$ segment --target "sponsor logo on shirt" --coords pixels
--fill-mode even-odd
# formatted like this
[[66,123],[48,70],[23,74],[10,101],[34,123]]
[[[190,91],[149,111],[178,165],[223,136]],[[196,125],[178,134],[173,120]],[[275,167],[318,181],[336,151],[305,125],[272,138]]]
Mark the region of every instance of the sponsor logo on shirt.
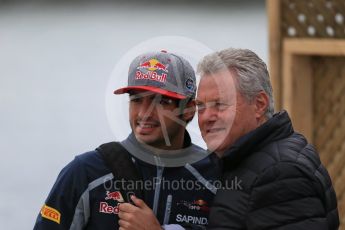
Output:
[[177,214],[176,217],[176,221],[180,223],[182,222],[187,223],[193,224],[206,225],[208,224],[208,221],[206,217],[193,216],[187,215]]
[[[124,200],[122,194],[121,195],[120,191],[116,191],[110,192],[111,191],[106,191],[105,201],[101,202],[99,204],[99,212],[101,213],[112,214],[116,214],[116,216],[119,212],[119,204],[124,202]],[[116,201],[116,205],[110,205],[108,202],[112,202]]]
[[207,202],[201,199],[197,199],[199,200],[190,201],[182,200],[176,204],[178,205],[176,206],[183,206],[187,208],[189,210],[193,210],[200,211],[209,212],[209,207]]
[[60,221],[61,215],[59,211],[53,208],[48,206],[45,203],[41,209],[41,215],[42,217],[50,220],[59,224],[60,224]]
[[124,202],[124,200],[121,193],[118,191],[111,192],[107,191],[106,194],[105,200],[112,200],[120,202]]
[[115,205],[117,206],[112,206],[110,205],[106,202],[100,202],[99,211],[99,212],[109,214],[116,214],[116,216],[119,212],[119,204]]

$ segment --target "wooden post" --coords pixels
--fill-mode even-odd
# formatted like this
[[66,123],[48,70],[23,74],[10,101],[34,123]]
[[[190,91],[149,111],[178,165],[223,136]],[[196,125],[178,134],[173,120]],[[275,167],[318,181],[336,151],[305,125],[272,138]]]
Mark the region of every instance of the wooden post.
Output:
[[281,34],[281,4],[280,0],[266,0],[268,18],[269,36],[269,69],[273,90],[273,94],[275,102],[275,110],[279,110],[282,109],[281,102],[281,93],[282,95],[281,88],[281,53],[282,49],[281,40],[282,39]]

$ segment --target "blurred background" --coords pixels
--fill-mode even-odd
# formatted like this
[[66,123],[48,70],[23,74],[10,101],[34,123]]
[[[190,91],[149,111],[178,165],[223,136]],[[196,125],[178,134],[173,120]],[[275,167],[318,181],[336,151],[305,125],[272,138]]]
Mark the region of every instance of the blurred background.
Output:
[[[181,1],[123,1],[119,0],[109,1],[30,1],[0,0],[0,137],[1,156],[0,165],[0,229],[32,229],[37,215],[60,170],[78,154],[94,149],[101,144],[118,139],[111,130],[107,119],[105,97],[109,79],[115,66],[126,52],[145,40],[159,36],[181,36],[196,40],[213,50],[217,50],[229,47],[248,48],[256,52],[264,61],[268,62],[268,33],[265,0],[246,1],[224,0],[203,1],[197,0]],[[119,132],[129,134],[129,125],[127,130],[120,129]]]

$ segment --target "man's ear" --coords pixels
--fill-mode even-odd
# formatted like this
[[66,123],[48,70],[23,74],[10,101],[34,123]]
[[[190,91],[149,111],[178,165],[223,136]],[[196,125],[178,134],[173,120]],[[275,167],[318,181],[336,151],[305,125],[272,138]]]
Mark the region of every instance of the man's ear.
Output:
[[196,110],[196,104],[195,100],[190,100],[185,106],[182,116],[183,116],[183,118],[186,122],[187,123],[192,120],[195,114]]
[[269,98],[267,94],[263,91],[260,91],[257,95],[254,102],[255,104],[255,110],[256,118],[259,122],[266,119],[265,114],[266,111],[269,105]]

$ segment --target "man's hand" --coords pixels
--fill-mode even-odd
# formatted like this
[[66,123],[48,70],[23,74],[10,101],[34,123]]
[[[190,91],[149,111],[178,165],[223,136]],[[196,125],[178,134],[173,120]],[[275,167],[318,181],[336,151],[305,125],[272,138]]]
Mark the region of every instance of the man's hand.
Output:
[[159,222],[156,218],[152,210],[146,205],[144,201],[132,195],[131,199],[135,205],[135,206],[129,203],[124,203],[119,206],[119,211],[118,215],[120,219],[119,222],[119,226],[120,226],[119,230],[156,230],[160,230],[162,229]]

